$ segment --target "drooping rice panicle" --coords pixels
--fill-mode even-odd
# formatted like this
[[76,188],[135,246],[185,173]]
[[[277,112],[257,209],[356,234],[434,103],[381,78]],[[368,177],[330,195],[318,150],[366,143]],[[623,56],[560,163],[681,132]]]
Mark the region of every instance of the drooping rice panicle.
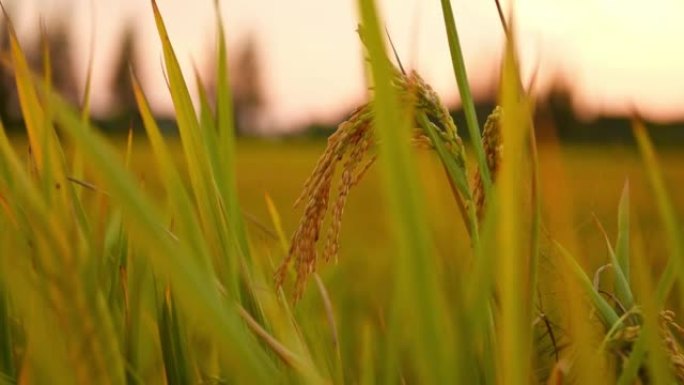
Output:
[[325,257],[326,260],[335,255],[338,247],[339,233],[341,226],[341,218],[350,188],[359,181],[363,173],[370,165],[372,161],[362,166],[365,154],[371,146],[372,138],[371,124],[372,117],[370,106],[364,105],[356,110],[347,121],[343,122],[329,138],[327,148],[319,159],[313,172],[304,185],[304,190],[294,204],[298,207],[302,202],[306,202],[303,216],[293,237],[288,254],[276,273],[276,283],[282,285],[290,264],[294,259],[297,276],[295,296],[300,296],[306,279],[314,271],[317,258],[316,244],[319,238],[324,218],[328,209],[334,174],[339,163],[346,159],[333,215],[333,222],[329,231]]
[[[341,171],[324,248],[323,258],[326,262],[338,255],[342,216],[351,188],[358,183],[373,163],[375,156],[371,154],[376,146],[373,129],[373,114],[371,104],[365,104],[355,110],[348,119],[339,125],[337,130],[328,138],[326,149],[319,159],[310,177],[305,181],[302,193],[295,202],[296,207],[305,202],[304,213],[293,236],[289,252],[275,274],[276,284],[281,287],[285,279],[290,265],[294,262],[296,277],[294,292],[297,300],[301,295],[308,276],[315,271],[318,258],[317,246],[325,217],[330,205],[333,183],[337,169],[341,164]],[[406,111],[413,111],[416,115],[423,112],[437,128],[438,134],[458,166],[462,168],[464,173],[466,168],[465,150],[454,122],[436,92],[414,71],[407,75],[396,70],[393,84],[399,92],[402,105]],[[431,146],[435,145],[419,128],[413,137],[415,141]],[[466,204],[472,204],[469,192]]]

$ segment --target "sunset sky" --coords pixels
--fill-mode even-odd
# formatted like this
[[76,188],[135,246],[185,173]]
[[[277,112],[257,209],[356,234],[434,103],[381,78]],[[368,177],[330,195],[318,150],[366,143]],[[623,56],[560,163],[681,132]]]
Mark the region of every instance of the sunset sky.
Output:
[[[576,105],[582,114],[589,117],[598,113],[620,113],[635,108],[652,119],[665,120],[684,115],[684,50],[680,47],[684,32],[684,2],[676,0],[517,0],[513,4],[524,76],[529,78],[533,70],[538,69],[536,91],[543,93],[555,78],[564,77],[574,93]],[[356,2],[352,0],[332,1],[310,0],[223,0],[221,8],[232,48],[247,36],[253,34],[258,44],[268,105],[267,120],[273,129],[286,129],[314,119],[332,119],[365,99],[365,88],[361,48],[355,31],[357,23]],[[106,107],[108,99],[106,83],[119,35],[128,20],[134,23],[139,34],[145,89],[157,110],[169,111],[170,103],[161,70],[161,51],[155,33],[150,4],[144,0],[5,0],[24,40],[35,37],[38,17],[42,14],[49,26],[52,15],[64,14],[73,20],[73,33],[77,43],[76,61],[84,78],[92,27],[95,31],[95,69],[94,100],[96,111]],[[457,103],[457,90],[451,67],[439,1],[435,0],[380,0],[382,16],[405,65],[417,69],[447,101]],[[493,0],[453,0],[452,4],[462,42],[471,81],[477,94],[483,95],[495,87],[503,38]],[[213,0],[159,0],[159,5],[170,29],[170,35],[186,73],[191,74],[193,61],[202,68],[213,45]]]

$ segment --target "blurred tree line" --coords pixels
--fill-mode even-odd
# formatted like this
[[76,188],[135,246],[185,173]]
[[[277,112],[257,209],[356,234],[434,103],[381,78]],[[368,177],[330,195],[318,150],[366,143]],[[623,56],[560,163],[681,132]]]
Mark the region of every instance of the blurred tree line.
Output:
[[[535,118],[539,139],[543,141],[553,136],[565,141],[582,142],[612,141],[629,144],[633,142],[629,117],[600,117],[590,122],[579,120],[573,108],[570,86],[566,79],[558,79],[549,94],[540,100]],[[82,104],[82,86],[78,80],[86,76],[76,68],[73,36],[69,16],[65,13],[51,18],[48,23],[41,22],[38,34],[31,40],[22,40],[22,45],[30,65],[36,73],[49,74],[53,87],[75,105]],[[254,34],[249,34],[229,52],[229,63],[235,123],[239,135],[264,135],[269,133],[264,111],[267,104],[264,90],[262,62],[257,38]],[[108,75],[109,107],[104,115],[94,117],[99,126],[111,132],[126,132],[131,126],[135,129],[142,127],[133,95],[130,74],[131,69],[137,73],[141,63],[139,44],[141,40],[133,24],[129,23],[122,29]],[[22,130],[23,124],[16,86],[11,68],[0,66],[0,117],[9,129]],[[201,73],[202,85],[211,99],[215,99],[216,83],[216,47],[207,47],[203,60],[205,64]],[[313,122],[290,135],[317,138],[327,137],[339,123],[347,118],[346,114],[329,121]],[[684,123],[654,125],[657,129],[651,132],[655,141],[663,143],[684,143]],[[484,121],[495,105],[496,89],[491,89],[490,97],[479,101],[476,107],[480,123]],[[5,26],[0,25],[0,54],[7,56],[9,49],[9,37]],[[158,116],[160,126],[172,132],[175,128],[173,116]],[[451,112],[458,127],[466,127],[464,113],[454,108]],[[467,138],[467,130],[461,129],[458,133]],[[48,61],[51,68],[45,68]]]
[[[41,22],[39,35],[30,40],[21,40],[22,48],[33,71],[49,78],[53,87],[70,102],[75,105],[81,105],[83,101],[83,85],[78,81],[86,75],[80,74],[75,64],[74,40],[69,19],[66,14],[60,17],[53,17],[49,23]],[[131,127],[141,127],[130,76],[131,70],[140,75],[139,67],[141,63],[139,45],[141,39],[132,23],[128,23],[122,30],[116,52],[112,57],[106,92],[110,95],[107,111],[104,115],[94,117],[100,126],[110,131],[120,131],[125,132]],[[229,58],[230,79],[233,92],[233,103],[236,128],[239,134],[257,134],[264,130],[263,110],[267,104],[263,88],[260,58],[257,41],[253,35],[248,35]],[[0,117],[10,129],[22,130],[23,124],[19,99],[12,69],[5,66],[0,66]],[[205,57],[207,64],[202,72],[203,84],[210,97],[214,98],[216,87],[216,56],[215,49],[209,48]],[[2,25],[0,29],[0,54],[7,56],[10,49],[9,35],[6,26]],[[161,126],[173,126],[173,117],[159,116]],[[99,67],[94,71],[102,71]],[[49,69],[45,64],[50,63]]]
[[[636,146],[632,130],[631,116],[599,116],[589,120],[582,119],[577,114],[574,108],[571,87],[568,79],[558,78],[553,83],[549,93],[537,98],[535,109],[534,123],[537,139],[540,142],[560,140],[564,142],[579,143],[613,143],[631,146]],[[659,145],[669,145],[680,146],[684,144],[684,120],[665,123],[648,122],[648,126],[652,140]],[[332,122],[313,122],[302,131],[304,136],[321,139],[326,138],[336,129],[337,125],[348,118],[354,110],[350,110]],[[484,98],[475,101],[478,120],[482,125],[496,105],[498,90],[494,86]],[[469,139],[464,110],[457,108],[451,108],[450,113],[458,129],[459,136],[466,140]]]

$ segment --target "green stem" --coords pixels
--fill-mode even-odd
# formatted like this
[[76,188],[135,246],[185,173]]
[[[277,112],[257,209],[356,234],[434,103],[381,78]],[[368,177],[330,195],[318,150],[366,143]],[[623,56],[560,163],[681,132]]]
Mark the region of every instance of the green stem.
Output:
[[470,89],[465,68],[465,65],[451,6],[450,0],[441,0],[442,9],[444,18],[451,56],[452,65],[457,82],[468,129],[469,134],[477,157],[478,166],[485,190],[485,197],[487,197],[491,188],[492,182],[490,171],[486,159],[486,155],[483,146],[477,117],[474,103]]
[[461,198],[464,209],[464,219],[467,223],[470,236],[475,255],[479,255],[480,249],[478,221],[476,210],[472,200],[472,196],[468,186],[465,170],[462,170],[451,156],[436,132],[425,113],[420,112],[417,117],[418,122],[423,130],[425,131],[432,142],[448,176],[450,183],[462,194],[461,197],[456,196],[457,204]]

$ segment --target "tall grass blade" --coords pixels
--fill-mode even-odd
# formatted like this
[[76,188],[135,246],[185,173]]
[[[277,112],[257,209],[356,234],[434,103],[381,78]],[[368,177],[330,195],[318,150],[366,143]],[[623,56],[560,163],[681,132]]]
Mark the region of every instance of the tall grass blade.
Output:
[[618,212],[618,233],[615,251],[617,262],[625,278],[627,285],[629,285],[630,277],[630,255],[629,251],[630,238],[629,234],[630,228],[630,203],[629,182],[626,181],[621,195]]
[[684,264],[682,260],[684,256],[682,244],[681,228],[671,201],[666,190],[664,179],[656,157],[655,151],[646,131],[645,125],[641,121],[635,120],[632,125],[633,131],[642,156],[649,180],[654,193],[659,214],[663,223],[670,254],[665,268],[656,289],[656,303],[659,308],[664,305],[670,291],[678,278],[684,278]]
[[617,384],[622,385],[633,384],[641,374],[644,374],[643,362],[648,359],[649,370],[656,370],[656,381],[662,381],[663,376],[669,376],[669,369],[663,365],[670,360],[663,358],[663,342],[658,339],[664,336],[658,320],[659,313],[663,310],[658,303],[658,298],[653,297],[654,288],[651,283],[650,272],[645,261],[645,255],[641,238],[638,232],[634,238],[634,258],[635,266],[634,273],[638,290],[637,294],[643,303],[642,310],[644,322],[643,329],[633,343],[630,355],[624,363],[620,375],[617,380]]
[[563,259],[570,271],[570,275],[574,276],[579,282],[585,293],[589,298],[597,311],[607,331],[618,322],[619,318],[617,314],[607,301],[596,291],[591,281],[567,249],[555,242],[556,247],[559,251]]
[[[666,349],[667,338],[674,338],[669,330],[669,326],[662,319],[664,316],[661,309],[656,302],[656,298],[653,297],[654,289],[650,275],[650,271],[640,247],[638,247],[635,254],[634,263],[635,287],[640,294],[640,305],[643,321],[641,326],[640,337],[645,339],[648,351],[647,358],[648,375],[650,382],[655,385],[675,384],[676,382],[669,366],[674,364],[676,358],[667,354]],[[673,340],[670,344],[677,344]]]
[[200,105],[200,124],[204,140],[204,144],[207,148],[207,150],[211,151],[210,157],[213,166],[218,163],[216,152],[217,143],[216,120],[212,112],[208,94],[203,84],[203,82],[198,70],[195,67],[195,78],[198,90]]
[[478,222],[476,207],[473,203],[473,198],[465,167],[458,164],[448,151],[442,137],[437,133],[437,129],[424,113],[420,112],[417,119],[422,128],[424,129],[434,146],[436,151],[453,186],[455,186],[461,195],[456,199],[461,199],[460,204],[464,207],[465,215],[464,220],[468,226],[472,244],[477,256],[480,248]]
[[[91,21],[89,50],[85,84],[81,102],[81,118],[85,121],[90,120],[91,104],[91,95],[95,49],[95,26],[94,15]],[[77,148],[72,151],[74,151],[71,172],[71,177],[80,180],[82,180],[84,176],[84,169],[83,158],[80,152]],[[74,200],[80,202],[81,194],[82,189],[75,191],[76,199]]]
[[[153,0],[152,5],[157,29],[162,46],[169,84],[169,88],[174,105],[183,149],[188,168],[191,186],[202,226],[202,231],[206,234],[210,244],[217,244],[221,245],[224,258],[236,257],[230,253],[231,243],[235,239],[226,239],[223,232],[225,228],[223,212],[225,207],[217,197],[217,189],[221,184],[220,178],[216,175],[210,159],[211,151],[206,151],[206,142],[212,139],[204,139],[210,134],[210,130],[202,130],[196,115],[188,89],[175,53],[171,44],[165,24],[155,1]],[[237,277],[223,277],[224,280],[237,280]],[[232,220],[229,214],[228,221]]]
[[227,214],[230,226],[238,242],[242,254],[250,262],[251,256],[246,230],[239,203],[237,192],[235,153],[235,134],[233,102],[230,86],[229,74],[227,60],[227,53],[224,28],[219,7],[216,2],[217,28],[218,32],[217,41],[217,85],[216,106],[218,138],[218,149],[220,156],[220,163],[223,167],[217,171],[217,175],[219,186]]
[[[372,105],[378,138],[383,145],[380,151],[380,156],[385,183],[385,194],[393,214],[391,222],[398,247],[398,255],[394,262],[396,266],[392,320],[393,336],[400,339],[394,345],[408,355],[406,362],[415,373],[421,383],[453,383],[458,370],[450,365],[457,361],[449,352],[449,343],[444,343],[445,339],[451,340],[449,330],[444,321],[443,298],[436,284],[438,275],[433,258],[434,254],[423,209],[423,193],[419,185],[415,165],[409,146],[409,135],[408,116],[400,114],[398,95],[393,87],[390,63],[388,59],[374,2],[370,0],[358,1],[370,62],[374,92]],[[400,370],[398,356],[389,370]]]
[[611,263],[614,273],[614,279],[615,293],[623,308],[629,310],[634,306],[633,296],[626,277],[622,269],[615,252],[614,252],[607,234],[600,222],[596,218],[597,225],[601,233],[603,234],[609,254]]
[[540,248],[540,238],[542,223],[542,202],[539,171],[539,162],[537,142],[532,116],[533,112],[528,111],[527,120],[530,127],[529,132],[530,163],[531,173],[531,192],[532,220],[530,232],[530,261],[529,265],[530,273],[530,285],[528,294],[532,297],[529,300],[531,304],[537,303],[539,288],[538,284],[539,280]]
[[208,247],[195,216],[191,200],[174,165],[172,156],[153,117],[148,103],[137,80],[134,76],[132,80],[133,91],[152,149],[159,165],[158,169],[162,177],[173,208],[173,212],[177,217],[175,222],[179,228],[179,233],[188,239],[199,259],[199,264],[207,274],[212,274],[213,270],[210,259]]
[[270,218],[276,232],[281,248],[284,253],[287,253],[289,249],[289,242],[286,236],[283,228],[281,216],[275,204],[272,199],[268,193],[266,193],[264,198],[266,203]]
[[342,358],[340,348],[340,340],[339,333],[331,299],[328,291],[320,276],[315,272],[314,276],[324,307],[328,326],[330,329],[330,338],[332,347],[334,351],[334,366],[333,370],[335,377],[335,382],[341,384],[345,383],[344,376]]
[[[39,100],[31,80],[31,72],[25,55],[20,45],[12,23],[8,22],[11,55],[15,73],[15,80],[21,108],[31,148],[31,154],[36,163],[43,185],[44,192],[51,202],[55,193],[55,184],[66,185],[66,181],[61,154],[61,149],[56,141],[56,135],[49,119]],[[61,189],[62,203],[66,203],[66,197],[63,192],[67,189]]]
[[[481,249],[473,263],[473,267],[468,273],[467,280],[463,286],[466,290],[466,308],[467,330],[463,327],[461,333],[465,336],[473,336],[470,340],[472,350],[479,353],[478,357],[473,357],[470,366],[478,369],[481,377],[481,382],[485,384],[496,384],[498,357],[497,329],[494,320],[494,314],[497,308],[494,300],[497,278],[497,271],[499,260],[497,237],[500,214],[499,203],[498,199],[494,199],[487,205],[483,221],[480,227],[481,239]],[[496,195],[496,187],[492,192]]]
[[[539,174],[539,168],[538,153],[536,137],[534,126],[534,113],[533,102],[530,100],[530,106],[526,106],[526,111],[524,111],[524,120],[517,122],[520,124],[525,124],[529,125],[528,134],[530,159],[531,190],[532,220],[530,232],[530,257],[529,271],[531,283],[529,293],[532,297],[530,299],[531,303],[537,303],[538,285],[538,275],[540,248],[540,236],[542,208]],[[495,3],[503,31],[505,35],[507,44],[513,47],[515,46],[514,35],[509,28],[503,13],[499,0],[495,0]],[[520,78],[519,73],[516,77],[518,92],[522,95],[526,94]]]
[[530,212],[526,210],[524,186],[520,181],[521,175],[525,175],[528,132],[530,128],[527,117],[526,97],[520,93],[519,71],[516,58],[514,42],[511,38],[507,45],[504,59],[501,98],[503,113],[501,128],[502,140],[506,147],[500,171],[497,188],[498,211],[497,238],[498,267],[497,276],[500,304],[500,325],[497,335],[500,341],[499,354],[499,376],[511,384],[527,384],[531,377],[531,347],[532,301],[533,295],[532,288],[526,283],[530,279],[529,256],[530,246],[529,231],[523,230],[530,227]]
[[301,357],[290,350],[278,341],[265,330],[244,308],[239,308],[240,314],[246,322],[249,328],[264,341],[275,354],[286,364],[292,367],[300,373],[304,382],[311,384],[326,384],[330,382],[323,379],[313,366],[307,351],[306,357]]
[[86,72],[86,78],[81,103],[81,115],[84,120],[90,119],[91,105],[91,97],[93,73],[94,68],[95,46],[96,48],[95,39],[96,34],[95,27],[95,8],[94,10],[95,3],[91,1],[91,12],[90,37],[88,53],[88,62]]
[[451,5],[450,0],[440,0],[449,46],[454,74],[457,82],[470,137],[476,156],[479,171],[485,187],[486,194],[487,196],[492,185],[491,173],[488,166],[484,149],[482,144],[482,140],[474,103],[467,77],[465,64]]
[[161,306],[158,326],[165,373],[168,385],[181,385],[185,384],[196,383],[197,381],[192,374],[188,366],[191,362],[187,348],[188,343],[186,335],[182,329],[179,317],[174,305],[170,291],[166,289],[161,302]]

